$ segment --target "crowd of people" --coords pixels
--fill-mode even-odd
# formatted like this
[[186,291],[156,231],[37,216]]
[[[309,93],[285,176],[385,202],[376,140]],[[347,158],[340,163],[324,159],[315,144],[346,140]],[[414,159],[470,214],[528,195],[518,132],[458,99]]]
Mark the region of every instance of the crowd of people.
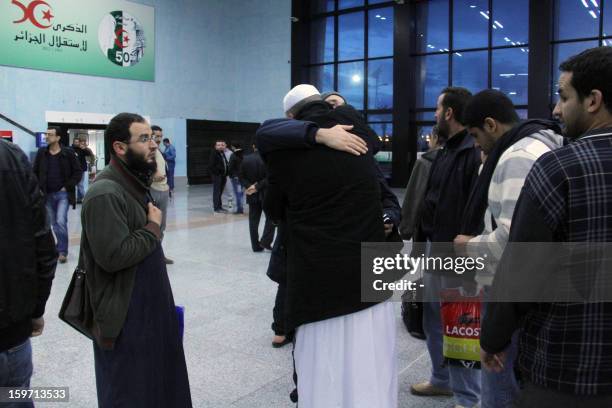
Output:
[[[289,397],[302,408],[397,408],[399,391],[396,343],[396,310],[387,293],[377,303],[362,299],[362,243],[400,244],[411,239],[414,247],[434,257],[449,243],[456,257],[486,246],[493,265],[503,264],[513,243],[607,242],[612,236],[612,47],[596,47],[569,58],[560,65],[559,99],[553,111],[554,120],[535,118],[520,120],[511,100],[500,91],[448,87],[439,92],[430,149],[415,162],[401,208],[374,158],[380,147],[379,138],[349,101],[337,92],[322,94],[313,85],[301,84],[290,90],[282,101],[286,118],[265,121],[254,136],[253,153],[244,156],[242,148],[217,139],[209,161],[215,213],[228,213],[221,200],[227,182],[232,186],[236,214],[244,213],[243,194],[249,207],[249,228],[253,252],[271,251],[267,275],[278,284],[273,314],[274,348],[293,343],[294,388]],[[42,334],[44,312],[57,262],[66,262],[68,254],[67,212],[82,196],[79,268],[86,271],[80,313],[81,331],[92,339],[99,407],[192,407],[189,382],[179,323],[165,264],[173,263],[162,251],[168,202],[174,189],[175,150],[158,126],[151,126],[138,114],[122,113],[110,120],[104,135],[112,159],[88,189],[85,181],[90,155],[79,140],[73,149],[61,146],[57,128],[47,130],[47,147],[39,149],[32,167],[18,146],[0,140],[0,180],[3,186],[0,258],[0,387],[29,387],[32,370],[30,337]],[[534,287],[546,288],[548,276],[538,275],[542,260],[535,256],[521,259],[520,270],[486,268],[474,274],[445,273],[438,270],[423,270],[423,331],[432,369],[429,379],[410,385],[410,393],[420,397],[454,397],[455,407],[612,407],[612,322],[609,302],[496,302],[496,295],[507,290],[513,274],[530,276]],[[452,364],[445,351],[446,330],[439,293],[452,288],[482,292],[480,317],[472,322],[478,325],[479,364]],[[266,218],[263,235],[258,236],[262,214]]]

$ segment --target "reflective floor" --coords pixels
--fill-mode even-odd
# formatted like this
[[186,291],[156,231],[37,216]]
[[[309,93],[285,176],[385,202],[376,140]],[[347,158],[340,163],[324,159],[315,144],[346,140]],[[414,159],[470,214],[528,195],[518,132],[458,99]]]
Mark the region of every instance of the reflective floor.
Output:
[[[212,187],[207,185],[187,187],[184,180],[177,179],[177,190],[168,210],[168,226],[163,245],[167,256],[175,260],[168,268],[176,303],[185,306],[185,349],[194,407],[230,408],[260,408],[293,407],[287,395],[293,390],[291,345],[275,350],[270,345],[273,334],[270,328],[276,285],[265,274],[270,252],[252,253],[248,236],[248,217],[244,215],[219,215],[212,212]],[[68,386],[71,402],[38,404],[44,407],[97,407],[92,343],[58,320],[57,313],[77,260],[80,231],[79,211],[78,207],[69,214],[70,247],[69,262],[58,266],[45,316],[46,324],[43,336],[33,339],[34,365],[33,386]],[[453,407],[453,400],[448,398],[422,398],[409,395],[410,383],[429,379],[430,364],[424,342],[410,337],[402,324],[397,303],[398,351],[400,375],[400,407]]]

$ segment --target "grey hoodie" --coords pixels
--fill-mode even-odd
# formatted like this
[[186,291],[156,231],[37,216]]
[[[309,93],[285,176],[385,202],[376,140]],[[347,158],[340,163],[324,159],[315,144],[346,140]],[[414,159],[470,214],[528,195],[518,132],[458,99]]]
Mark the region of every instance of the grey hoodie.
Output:
[[[506,150],[500,158],[494,171],[488,192],[488,207],[485,216],[485,229],[482,234],[472,239],[468,248],[469,255],[473,257],[482,256],[485,249],[487,254],[486,268],[477,273],[476,280],[483,285],[491,285],[496,265],[499,260],[508,241],[510,227],[514,210],[526,178],[534,163],[540,156],[547,152],[563,146],[563,137],[551,130],[545,129],[520,140]],[[493,230],[491,219],[495,221],[496,226]]]

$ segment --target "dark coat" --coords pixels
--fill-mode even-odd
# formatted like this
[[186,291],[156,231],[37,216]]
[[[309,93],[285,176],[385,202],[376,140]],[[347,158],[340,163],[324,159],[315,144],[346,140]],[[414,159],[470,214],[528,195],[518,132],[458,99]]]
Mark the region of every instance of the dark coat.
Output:
[[240,167],[239,176],[241,183],[245,189],[255,184],[257,189],[257,193],[245,197],[248,204],[252,204],[258,202],[258,201],[263,202],[268,183],[266,167],[258,151],[255,152],[244,157]]
[[[423,236],[428,240],[434,242],[452,243],[455,237],[461,233],[461,225],[465,208],[472,188],[478,175],[478,169],[481,163],[480,151],[474,144],[474,138],[465,130],[448,140],[445,146],[440,149],[431,167],[423,207],[423,217],[420,224],[419,236]],[[437,187],[439,194],[436,198],[431,192]]]
[[[64,186],[68,195],[69,203],[76,209],[76,187],[81,180],[83,175],[83,171],[79,162],[78,157],[73,149],[61,146],[60,154],[60,170],[62,175]],[[41,147],[38,151],[34,161],[33,168],[34,174],[37,176],[40,188],[46,195],[47,181],[47,157],[48,147]]]
[[240,167],[243,160],[244,155],[244,151],[241,149],[237,149],[231,156],[229,160],[228,167],[228,175],[232,178],[236,178],[240,176]]
[[[371,154],[356,156],[317,145],[308,150],[287,150],[270,153],[266,157],[269,184],[264,206],[272,220],[286,221],[287,270],[287,292],[286,315],[287,330],[292,330],[300,325],[357,312],[373,305],[361,302],[360,254],[362,242],[385,242],[380,195],[380,188]],[[346,110],[333,110],[325,103],[319,101],[306,104],[295,119],[314,121],[321,127],[332,127],[337,124],[362,123],[362,119]],[[367,135],[353,130],[359,136],[367,140]]]
[[43,315],[51,287],[57,262],[57,254],[53,237],[47,221],[44,198],[25,154],[14,144],[0,140],[0,184],[3,190],[0,196],[0,243],[0,299],[0,353],[20,344],[30,337],[32,330],[31,320]]
[[218,152],[217,150],[213,149],[210,156],[207,167],[210,174],[216,176],[228,176],[229,165],[226,161],[225,156],[223,152]]

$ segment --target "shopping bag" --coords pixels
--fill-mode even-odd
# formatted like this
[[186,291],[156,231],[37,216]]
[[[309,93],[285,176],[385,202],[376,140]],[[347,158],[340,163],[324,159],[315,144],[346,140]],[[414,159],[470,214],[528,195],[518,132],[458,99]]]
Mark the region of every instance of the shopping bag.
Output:
[[482,291],[475,296],[468,296],[460,288],[456,289],[445,289],[440,292],[441,302],[441,311],[443,330],[443,353],[446,364],[456,365],[468,368],[480,369],[480,324]]

